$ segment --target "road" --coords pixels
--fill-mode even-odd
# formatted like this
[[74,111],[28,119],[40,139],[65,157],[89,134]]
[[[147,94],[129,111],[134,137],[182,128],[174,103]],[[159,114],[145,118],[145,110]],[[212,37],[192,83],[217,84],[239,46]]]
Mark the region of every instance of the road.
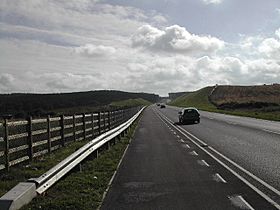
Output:
[[279,124],[267,121],[244,118],[205,112],[201,112],[201,123],[190,125],[176,125],[178,108],[169,106],[165,109],[160,109],[154,105],[145,110],[134,137],[119,168],[101,208],[102,209],[280,209],[279,176],[280,170],[280,145]]

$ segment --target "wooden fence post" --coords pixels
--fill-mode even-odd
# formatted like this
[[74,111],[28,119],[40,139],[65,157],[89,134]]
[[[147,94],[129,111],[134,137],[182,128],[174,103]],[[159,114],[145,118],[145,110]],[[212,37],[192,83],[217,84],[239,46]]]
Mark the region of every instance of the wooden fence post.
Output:
[[61,115],[60,118],[60,123],[61,131],[60,129],[61,142],[61,146],[63,146],[64,148],[65,144],[64,131],[64,115]]
[[48,143],[47,141],[48,147],[48,153],[51,153],[51,128],[50,115],[48,115],[47,118],[47,139]]
[[32,119],[31,115],[28,119],[28,132],[27,130],[28,134],[27,141],[28,147],[28,151],[29,161],[31,162],[33,159],[33,143],[32,128]]
[[92,132],[92,138],[94,138],[94,115],[95,114],[91,113],[91,118]]
[[4,124],[4,133],[5,131],[4,135],[5,151],[5,165],[6,171],[9,171],[10,170],[10,166],[9,159],[10,159],[9,154],[9,140],[8,135],[9,137],[8,124],[8,119],[5,119]]
[[98,112],[98,130],[100,136],[101,134],[101,112]]
[[106,130],[106,113],[107,112],[103,111],[103,125],[104,133]]
[[75,143],[76,140],[76,122],[75,113],[73,116],[73,139]]
[[109,131],[111,128],[111,113],[112,112],[108,111],[108,125]]
[[83,123],[83,138],[85,141],[86,137],[86,124],[85,117],[85,113],[81,114],[83,115],[83,119],[82,117]]

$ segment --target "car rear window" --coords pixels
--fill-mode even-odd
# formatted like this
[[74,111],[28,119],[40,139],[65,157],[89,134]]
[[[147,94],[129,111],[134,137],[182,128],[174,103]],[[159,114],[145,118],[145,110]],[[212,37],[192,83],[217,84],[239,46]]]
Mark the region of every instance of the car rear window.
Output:
[[188,109],[184,111],[184,114],[197,114],[198,112],[194,109]]

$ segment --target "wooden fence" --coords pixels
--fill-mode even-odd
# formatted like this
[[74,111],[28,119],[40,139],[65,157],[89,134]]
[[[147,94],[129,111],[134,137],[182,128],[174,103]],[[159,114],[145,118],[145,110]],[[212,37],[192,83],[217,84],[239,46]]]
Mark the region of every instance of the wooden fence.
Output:
[[10,121],[6,119],[0,123],[0,170],[6,169],[9,172],[10,167],[23,162],[31,162],[35,158],[51,152],[66,145],[71,142],[83,140],[89,140],[119,125],[127,120],[140,110],[140,107],[134,107],[134,108],[112,111],[105,111],[96,113],[67,116],[62,115],[59,117],[50,117],[38,119],[32,119],[30,116],[28,119],[19,121]]

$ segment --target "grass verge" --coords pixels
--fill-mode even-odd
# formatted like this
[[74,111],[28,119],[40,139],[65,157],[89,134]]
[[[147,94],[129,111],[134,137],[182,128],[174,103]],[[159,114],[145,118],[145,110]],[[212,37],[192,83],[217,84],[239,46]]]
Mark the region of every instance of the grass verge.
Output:
[[61,148],[48,155],[35,159],[31,164],[27,165],[20,165],[15,167],[11,167],[9,172],[1,171],[0,178],[0,196],[4,195],[7,192],[18,183],[21,182],[28,180],[30,178],[38,177],[39,176],[64,159],[78,149],[88,142],[89,141],[80,141],[78,142],[74,142],[70,144],[63,148]]
[[134,133],[139,119],[132,125],[132,127],[128,133],[128,134],[108,150],[106,150],[96,159],[85,162],[82,167],[84,169],[80,172],[73,172],[67,176],[46,192],[45,196],[38,196],[29,204],[22,209],[44,209],[48,210],[73,209],[83,209],[87,210],[97,209],[102,202],[103,194],[108,186],[110,180],[113,175],[122,156]]

